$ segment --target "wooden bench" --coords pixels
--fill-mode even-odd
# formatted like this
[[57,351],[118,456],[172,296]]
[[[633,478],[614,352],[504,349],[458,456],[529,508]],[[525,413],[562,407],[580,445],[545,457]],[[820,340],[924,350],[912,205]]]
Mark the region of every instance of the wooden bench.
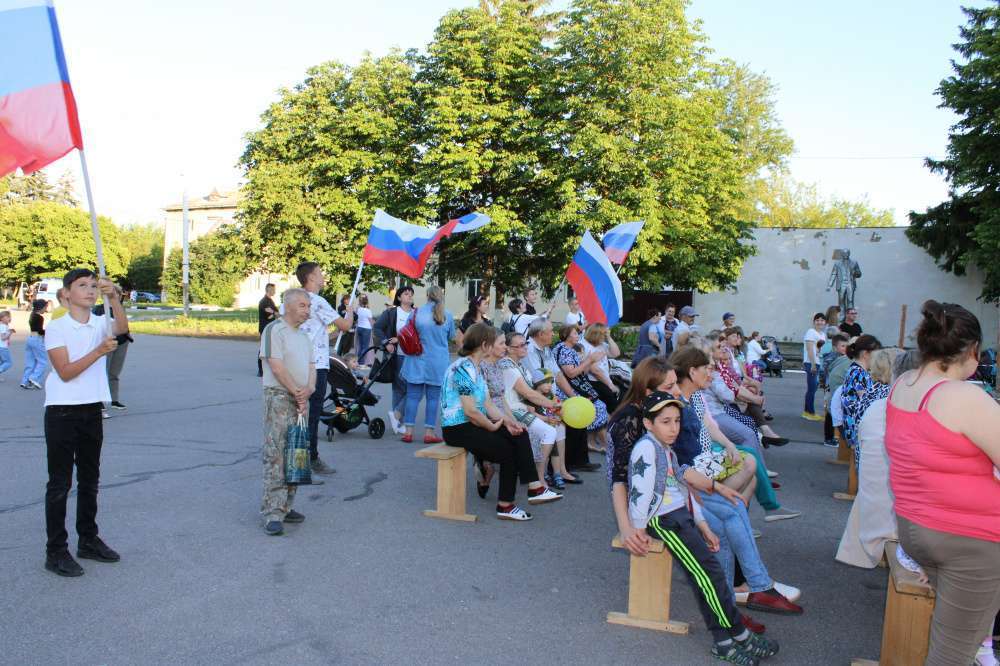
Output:
[[858,471],[854,459],[853,451],[847,444],[841,432],[840,428],[835,428],[836,436],[838,440],[838,450],[837,461],[839,461],[842,450],[847,452],[848,478],[847,488],[846,492],[833,492],[833,498],[838,500],[853,501],[857,495],[858,489]]
[[935,602],[935,591],[927,584],[921,582],[916,574],[909,571],[900,564],[896,556],[896,542],[890,541],[885,544],[885,554],[889,571],[880,656],[879,662],[857,659],[852,661],[852,666],[907,666],[924,663],[928,654],[930,628]]
[[852,451],[848,445],[840,432],[840,428],[835,428],[835,432],[837,436],[838,446],[835,457],[826,461],[828,464],[841,465],[849,465],[853,459]]
[[[670,599],[673,558],[662,542],[655,539],[651,542],[648,554],[641,557],[630,554],[628,609],[627,613],[615,612],[607,612],[607,622],[640,628],[650,629],[680,634],[688,634],[689,624],[685,622],[671,621],[670,616]],[[615,535],[611,544],[613,548],[625,548],[619,536]]]
[[439,444],[416,450],[415,457],[437,460],[437,505],[435,510],[423,510],[425,516],[463,521],[476,521],[478,516],[466,513],[467,455],[466,449],[442,444]]

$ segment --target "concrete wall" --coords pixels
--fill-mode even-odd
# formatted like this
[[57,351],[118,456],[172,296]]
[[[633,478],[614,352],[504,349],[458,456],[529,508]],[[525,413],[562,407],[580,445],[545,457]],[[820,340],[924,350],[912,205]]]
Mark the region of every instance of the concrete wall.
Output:
[[737,322],[747,333],[754,330],[786,340],[800,340],[810,324],[813,314],[837,303],[837,294],[826,289],[833,263],[833,251],[838,248],[849,249],[862,270],[855,301],[864,331],[875,335],[887,346],[898,343],[901,305],[908,305],[905,345],[915,346],[914,332],[920,318],[920,305],[929,298],[961,304],[977,315],[983,327],[986,346],[997,346],[998,308],[977,300],[982,288],[982,276],[977,270],[961,277],[940,270],[925,251],[909,242],[902,227],[867,229],[756,229],[757,254],[745,263],[741,277],[734,290],[694,295],[702,329],[718,328],[723,313],[729,311],[737,314]]

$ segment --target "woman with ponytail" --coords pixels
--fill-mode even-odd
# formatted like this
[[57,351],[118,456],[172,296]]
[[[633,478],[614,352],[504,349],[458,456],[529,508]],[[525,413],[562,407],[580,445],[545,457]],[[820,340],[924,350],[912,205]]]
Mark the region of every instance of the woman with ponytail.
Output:
[[926,665],[967,665],[972,663],[1000,608],[1000,481],[994,472],[1000,465],[1000,406],[978,386],[964,381],[977,370],[982,333],[978,318],[960,305],[930,301],[924,303],[917,339],[921,360],[920,368],[904,373],[893,385],[887,403],[885,444],[901,546],[923,569],[936,593]]
[[[852,362],[843,382],[841,393],[841,401],[843,416],[842,431],[846,440],[854,451],[855,464],[860,465],[860,450],[858,440],[858,428],[864,409],[874,400],[886,397],[888,393],[888,387],[873,380],[869,372],[870,359],[873,353],[882,348],[881,343],[872,335],[864,334],[857,338],[847,346],[847,356]],[[881,391],[879,395],[873,394]]]
[[426,397],[424,422],[425,426],[424,442],[428,444],[439,443],[443,441],[435,432],[438,420],[441,385],[450,362],[449,343],[455,336],[455,329],[452,315],[444,309],[444,290],[435,284],[427,289],[427,303],[416,310],[413,316],[423,351],[418,355],[407,355],[404,359],[401,375],[406,382],[406,394],[404,420],[405,433],[401,440],[408,443],[413,442],[413,431],[421,398]]

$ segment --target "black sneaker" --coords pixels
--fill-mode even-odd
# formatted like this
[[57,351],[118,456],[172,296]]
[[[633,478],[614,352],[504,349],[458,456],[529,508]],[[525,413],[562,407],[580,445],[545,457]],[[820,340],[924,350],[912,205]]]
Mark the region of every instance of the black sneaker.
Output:
[[824,446],[830,448],[838,448],[839,446],[837,440],[833,439],[828,439],[824,441]]
[[761,635],[751,633],[747,640],[742,642],[736,640],[736,644],[744,651],[760,659],[765,659],[776,655],[779,651],[779,646],[777,642],[766,638]]
[[83,568],[74,560],[68,551],[63,551],[59,553],[51,554],[46,555],[45,569],[64,577],[75,577],[82,576],[84,572]]
[[126,410],[127,408],[125,405],[117,401],[112,401],[110,406],[114,409],[121,410]]
[[746,651],[736,642],[734,641],[728,645],[724,646],[717,644],[713,645],[711,652],[712,656],[719,660],[735,664],[739,666],[759,666],[759,662],[758,658]]
[[84,559],[91,559],[103,562],[118,562],[120,558],[119,554],[109,547],[98,537],[94,537],[86,540],[81,539],[78,545],[77,556]]
[[294,510],[289,510],[285,516],[282,522],[289,523],[302,523],[305,519],[304,515]]
[[268,535],[273,536],[278,536],[283,534],[283,527],[280,521],[273,520],[266,523],[264,530]]
[[316,474],[327,475],[335,473],[335,471],[331,466],[326,465],[321,459],[317,458],[311,461],[311,471]]

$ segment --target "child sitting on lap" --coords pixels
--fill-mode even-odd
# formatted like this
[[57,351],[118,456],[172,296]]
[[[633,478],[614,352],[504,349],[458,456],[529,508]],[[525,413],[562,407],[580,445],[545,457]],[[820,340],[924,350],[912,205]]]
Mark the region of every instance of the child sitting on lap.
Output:
[[701,613],[715,641],[710,653],[718,659],[744,666],[757,666],[758,660],[778,654],[778,643],[752,633],[745,628],[720,564],[714,554],[719,550],[719,540],[705,521],[699,503],[693,499],[682,476],[684,472],[672,448],[680,431],[683,405],[667,393],[656,391],[647,397],[643,405],[643,424],[648,432],[634,446],[630,459],[629,517],[634,528],[646,530],[650,537],[661,540],[683,569],[694,590]]

